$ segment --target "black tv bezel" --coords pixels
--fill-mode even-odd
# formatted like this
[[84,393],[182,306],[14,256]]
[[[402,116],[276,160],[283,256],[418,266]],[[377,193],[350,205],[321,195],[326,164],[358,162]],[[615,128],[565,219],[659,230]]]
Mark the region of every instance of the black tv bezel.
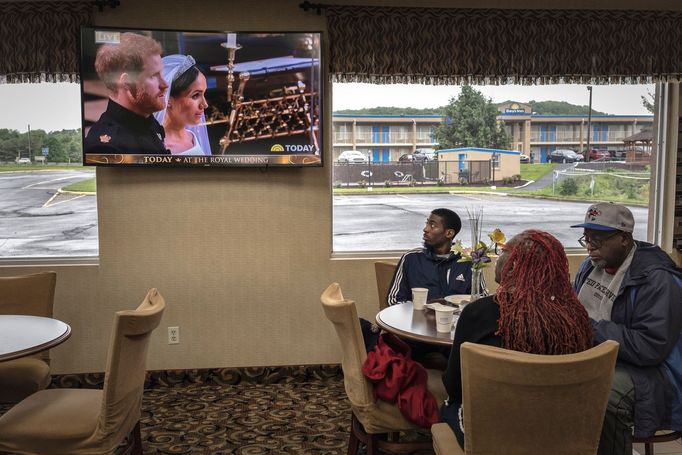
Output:
[[[246,168],[266,169],[273,168],[283,169],[298,168],[319,168],[324,167],[324,149],[325,137],[324,85],[324,32],[320,30],[271,30],[267,31],[237,30],[224,31],[168,28],[81,25],[79,31],[78,50],[79,59],[80,95],[82,156],[83,166],[92,167],[133,168],[213,168],[217,169]],[[231,155],[191,156],[185,156],[193,160],[182,160],[182,162],[168,163],[161,162],[145,163],[101,163],[87,162],[84,144],[86,135],[84,126],[85,118],[84,82],[82,77],[84,73],[83,42],[86,30],[107,30],[123,32],[170,32],[220,34],[232,33],[241,34],[317,34],[319,38],[319,85],[318,89],[319,125],[318,129],[319,155],[303,154],[289,154],[284,156],[319,157],[319,159],[310,164],[294,163],[279,164],[275,163],[231,163],[227,164],[217,163],[220,159]],[[238,156],[251,157],[280,157],[284,155],[249,154]],[[178,157],[179,155],[143,155],[157,158],[164,157]],[[201,163],[202,159],[211,158],[210,163]],[[126,154],[130,155],[142,155],[144,154]]]

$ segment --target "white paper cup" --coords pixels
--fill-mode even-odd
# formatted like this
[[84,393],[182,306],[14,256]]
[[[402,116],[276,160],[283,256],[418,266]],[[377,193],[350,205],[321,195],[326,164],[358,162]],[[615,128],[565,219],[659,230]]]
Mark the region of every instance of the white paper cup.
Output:
[[436,308],[435,313],[436,324],[437,332],[445,333],[449,333],[452,329],[454,309],[452,308],[446,309]]
[[428,292],[428,288],[412,288],[413,304],[413,308],[416,310],[424,310],[427,299]]

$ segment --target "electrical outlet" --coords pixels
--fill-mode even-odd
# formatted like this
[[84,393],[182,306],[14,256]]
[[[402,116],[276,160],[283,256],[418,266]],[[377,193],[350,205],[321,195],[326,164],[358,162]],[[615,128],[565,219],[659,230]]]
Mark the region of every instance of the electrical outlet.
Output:
[[168,327],[168,344],[179,344],[180,340],[179,327],[175,326],[177,327]]

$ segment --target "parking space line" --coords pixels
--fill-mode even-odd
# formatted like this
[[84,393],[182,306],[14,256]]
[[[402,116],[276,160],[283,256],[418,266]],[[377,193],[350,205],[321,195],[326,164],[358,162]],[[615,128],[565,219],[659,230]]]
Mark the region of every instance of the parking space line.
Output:
[[34,186],[53,182],[63,180],[72,179],[75,177],[73,176],[65,176],[67,177],[62,177],[44,181],[34,183],[21,188],[22,189],[29,189]]
[[74,200],[85,196],[85,194],[79,194],[74,197],[64,200],[53,203],[55,204],[50,203],[59,195],[64,193],[56,193],[41,207],[45,208],[51,206],[57,205],[62,203],[69,202]]

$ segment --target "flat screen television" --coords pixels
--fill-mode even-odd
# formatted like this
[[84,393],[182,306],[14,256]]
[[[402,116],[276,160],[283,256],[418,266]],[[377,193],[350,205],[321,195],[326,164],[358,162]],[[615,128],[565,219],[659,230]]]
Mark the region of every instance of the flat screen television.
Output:
[[89,27],[82,27],[81,32],[81,80],[83,159],[85,165],[123,166],[204,167],[246,166],[255,167],[282,166],[306,167],[322,165],[322,123],[321,32],[220,32]]

